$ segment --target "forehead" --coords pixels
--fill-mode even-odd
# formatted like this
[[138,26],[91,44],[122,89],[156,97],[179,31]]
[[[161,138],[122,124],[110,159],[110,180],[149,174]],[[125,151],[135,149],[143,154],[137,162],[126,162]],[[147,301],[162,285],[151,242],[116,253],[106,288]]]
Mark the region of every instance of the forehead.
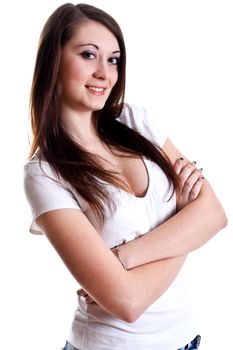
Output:
[[80,45],[90,43],[94,44],[103,49],[107,49],[111,51],[118,50],[119,50],[119,45],[117,40],[113,33],[105,26],[102,24],[96,21],[90,20],[88,20],[79,25],[75,28],[71,39],[70,42],[71,45]]

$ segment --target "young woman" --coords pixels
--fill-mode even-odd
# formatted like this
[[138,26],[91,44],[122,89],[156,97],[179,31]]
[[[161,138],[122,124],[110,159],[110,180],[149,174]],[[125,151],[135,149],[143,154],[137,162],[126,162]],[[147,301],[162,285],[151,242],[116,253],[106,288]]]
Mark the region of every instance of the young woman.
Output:
[[45,234],[81,287],[70,336],[64,349],[100,350],[107,349],[127,350],[131,349],[158,350],[197,349],[200,339],[180,270],[188,253],[202,245],[227,224],[225,214],[209,183],[203,178],[201,171],[178,151],[171,141],[158,132],[155,119],[145,109],[124,103],[126,53],[122,33],[114,19],[100,9],[84,4],[75,5],[65,4],[57,9],[49,18],[42,32],[36,62],[31,95],[31,116],[33,135],[30,158],[25,167],[25,191],[33,212],[31,232]]

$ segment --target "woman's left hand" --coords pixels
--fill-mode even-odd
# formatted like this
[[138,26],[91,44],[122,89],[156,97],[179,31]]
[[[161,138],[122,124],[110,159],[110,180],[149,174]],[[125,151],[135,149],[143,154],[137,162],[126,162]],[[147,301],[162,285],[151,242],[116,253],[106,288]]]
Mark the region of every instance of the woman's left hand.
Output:
[[196,166],[196,162],[188,163],[184,163],[183,158],[179,158],[176,162],[174,166],[175,171],[180,181],[180,191],[177,191],[177,211],[179,211],[185,207],[188,204],[197,198],[201,190],[202,186],[204,182],[204,176],[203,178],[202,168],[198,169]]

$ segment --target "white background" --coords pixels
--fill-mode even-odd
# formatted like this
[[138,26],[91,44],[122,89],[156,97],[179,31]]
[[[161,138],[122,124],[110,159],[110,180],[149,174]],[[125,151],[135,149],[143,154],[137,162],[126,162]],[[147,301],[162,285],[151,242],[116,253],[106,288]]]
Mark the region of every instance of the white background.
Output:
[[[158,121],[178,147],[192,160],[196,160],[215,189],[228,215],[229,225],[210,242],[198,251],[191,254],[185,268],[189,277],[195,308],[199,316],[203,350],[229,349],[232,343],[232,316],[233,312],[232,291],[232,208],[229,203],[233,196],[232,185],[232,128],[229,124],[233,114],[233,44],[233,19],[232,1],[221,0],[171,1],[137,1],[89,0],[89,4],[97,6],[112,14],[123,29],[128,51],[127,86],[126,100],[131,103],[140,104],[152,109]],[[76,294],[77,285],[45,238],[28,234],[30,211],[23,192],[23,167],[28,151],[28,99],[39,34],[47,18],[64,1],[48,1],[23,0],[7,2],[1,8],[0,22],[1,48],[0,60],[1,108],[0,148],[1,154],[1,221],[0,267],[1,271],[0,339],[1,349],[38,350],[58,350],[64,345],[76,303]]]

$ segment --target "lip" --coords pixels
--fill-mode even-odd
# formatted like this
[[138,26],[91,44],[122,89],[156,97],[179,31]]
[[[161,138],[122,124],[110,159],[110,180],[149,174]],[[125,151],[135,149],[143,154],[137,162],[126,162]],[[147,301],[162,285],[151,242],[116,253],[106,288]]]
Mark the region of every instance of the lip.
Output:
[[107,88],[103,86],[87,85],[86,86],[86,87],[90,93],[91,93],[97,96],[101,96],[104,95],[105,91]]

